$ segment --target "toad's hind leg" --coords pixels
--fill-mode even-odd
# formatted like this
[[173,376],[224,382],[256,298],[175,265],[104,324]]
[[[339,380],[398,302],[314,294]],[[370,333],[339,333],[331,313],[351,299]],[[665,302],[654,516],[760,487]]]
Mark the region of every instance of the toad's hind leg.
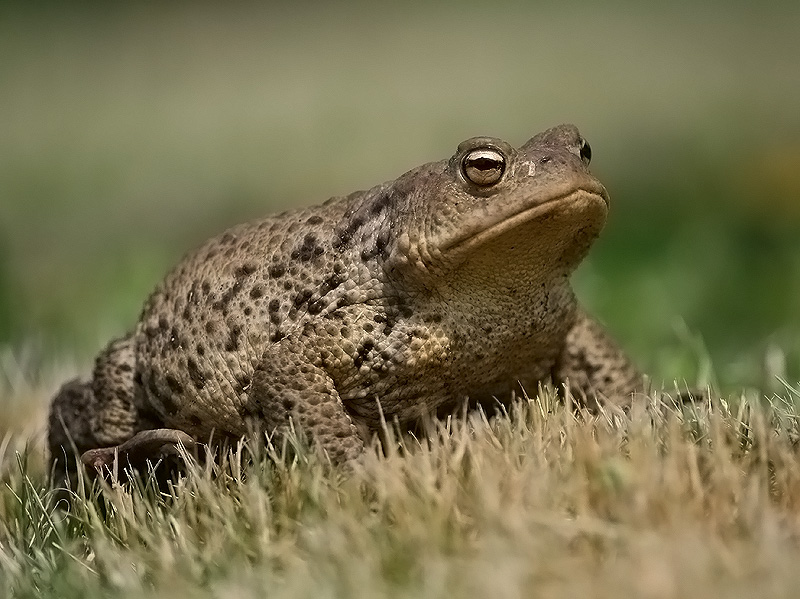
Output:
[[91,381],[72,380],[64,385],[55,396],[51,405],[49,420],[48,443],[51,461],[55,467],[55,475],[73,479],[78,463],[77,457],[89,450],[123,444],[140,431],[159,427],[160,423],[145,406],[136,391],[137,387],[134,382],[135,360],[132,338],[128,336],[111,342],[98,356]]
[[173,466],[180,466],[183,455],[180,448],[196,456],[196,442],[191,436],[184,432],[176,429],[152,429],[139,432],[123,443],[117,446],[86,450],[81,456],[81,461],[101,474],[114,473],[115,463],[119,469],[130,467],[140,470],[147,467],[148,461],[153,467],[169,461],[168,471]]

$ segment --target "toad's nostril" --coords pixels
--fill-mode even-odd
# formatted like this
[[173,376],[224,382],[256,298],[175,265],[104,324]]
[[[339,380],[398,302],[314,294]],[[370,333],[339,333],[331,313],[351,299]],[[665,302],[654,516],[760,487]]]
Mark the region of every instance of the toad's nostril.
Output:
[[590,163],[592,155],[591,147],[585,139],[581,139],[580,152],[580,156],[583,161],[588,165]]

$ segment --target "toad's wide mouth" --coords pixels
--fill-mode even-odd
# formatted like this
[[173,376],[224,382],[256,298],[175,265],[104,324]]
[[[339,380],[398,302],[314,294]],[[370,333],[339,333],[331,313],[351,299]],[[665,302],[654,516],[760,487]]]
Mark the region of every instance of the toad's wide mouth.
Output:
[[583,202],[587,207],[594,206],[601,206],[603,218],[607,211],[609,202],[607,193],[603,187],[598,185],[597,188],[591,189],[580,188],[563,195],[555,197],[525,208],[514,214],[488,223],[484,221],[468,228],[466,232],[443,245],[441,249],[442,253],[450,257],[468,252],[472,249],[480,246],[504,233],[556,210],[561,206],[566,206]]

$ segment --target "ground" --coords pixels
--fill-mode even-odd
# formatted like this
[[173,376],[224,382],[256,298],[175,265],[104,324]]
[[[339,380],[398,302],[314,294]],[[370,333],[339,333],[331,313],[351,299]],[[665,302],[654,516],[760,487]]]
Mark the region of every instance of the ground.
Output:
[[[522,597],[697,597],[794,596],[800,589],[800,517],[800,470],[796,465],[800,390],[788,387],[785,394],[768,402],[750,398],[717,399],[687,408],[654,401],[630,413],[575,414],[546,389],[538,396],[521,397],[510,413],[489,418],[479,413],[433,425],[427,439],[402,438],[384,455],[374,450],[350,473],[330,467],[303,450],[302,440],[294,439],[295,449],[266,448],[252,438],[224,457],[219,465],[196,466],[170,490],[159,494],[145,478],[132,483],[88,486],[73,495],[71,510],[46,486],[40,440],[23,446],[21,437],[6,436],[0,450],[0,595],[24,597],[164,597],[175,595],[198,597],[272,597]],[[41,402],[52,383],[32,383],[21,376],[1,392],[11,406]]]

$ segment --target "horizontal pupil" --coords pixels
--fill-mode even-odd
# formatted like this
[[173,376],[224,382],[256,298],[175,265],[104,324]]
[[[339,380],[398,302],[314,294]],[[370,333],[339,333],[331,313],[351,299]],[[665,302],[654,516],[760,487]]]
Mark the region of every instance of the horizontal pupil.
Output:
[[497,160],[489,158],[483,157],[479,157],[481,158],[470,159],[468,163],[470,167],[472,167],[482,171],[498,169],[501,167],[501,162]]

